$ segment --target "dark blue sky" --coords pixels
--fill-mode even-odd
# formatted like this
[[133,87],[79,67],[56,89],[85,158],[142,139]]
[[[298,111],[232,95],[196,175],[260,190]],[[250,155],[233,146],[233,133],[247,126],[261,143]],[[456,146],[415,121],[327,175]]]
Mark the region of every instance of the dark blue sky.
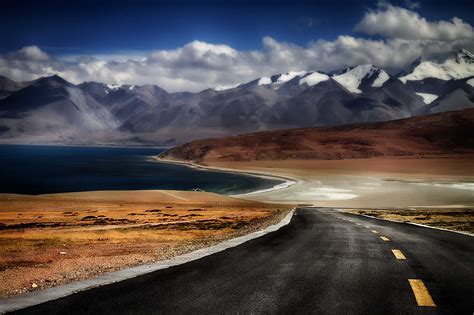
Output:
[[[213,43],[224,43],[240,50],[261,48],[262,37],[269,35],[277,40],[303,45],[312,40],[323,39],[331,40],[342,34],[352,35],[354,26],[368,9],[376,7],[376,1],[356,0],[350,1],[172,1],[12,1],[2,3],[0,18],[2,25],[0,29],[1,52],[17,49],[27,45],[37,45],[47,52],[58,54],[106,53],[121,51],[144,51],[156,49],[170,49],[178,47],[195,39]],[[449,19],[455,16],[473,24],[474,1],[447,1],[437,2],[420,0],[421,7],[415,10],[428,20]],[[391,1],[392,4],[405,5],[405,1]]]

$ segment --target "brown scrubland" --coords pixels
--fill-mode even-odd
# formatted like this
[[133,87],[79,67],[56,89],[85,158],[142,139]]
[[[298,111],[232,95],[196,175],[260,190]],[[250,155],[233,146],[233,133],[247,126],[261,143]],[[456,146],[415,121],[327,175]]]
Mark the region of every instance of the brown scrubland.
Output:
[[212,193],[176,191],[104,191],[56,194],[35,196],[6,194],[0,194],[0,297],[6,297],[98,275],[125,267],[158,261],[214,244],[220,241],[264,228],[282,219],[292,206],[286,205],[275,205],[226,197]]
[[426,225],[433,227],[470,233],[474,235],[474,209],[469,208],[427,209],[419,208],[421,209],[346,209],[347,212],[358,214],[400,222],[407,222]]
[[320,127],[270,131],[216,139],[197,140],[164,152],[159,157],[170,160],[182,160],[207,165],[217,162],[234,162],[292,160],[333,160],[358,159],[380,157],[391,158],[408,157],[415,158],[445,156],[474,156],[474,139],[471,134],[474,129],[474,109],[463,110],[377,123],[363,123],[332,127]]

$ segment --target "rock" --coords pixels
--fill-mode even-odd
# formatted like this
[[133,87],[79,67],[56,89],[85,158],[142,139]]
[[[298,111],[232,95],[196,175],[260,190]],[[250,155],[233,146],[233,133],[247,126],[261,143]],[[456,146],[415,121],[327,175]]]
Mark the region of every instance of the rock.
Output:
[[59,252],[60,255],[66,255],[67,253],[63,251]]
[[35,283],[32,283],[31,287],[33,288],[37,288],[39,286]]

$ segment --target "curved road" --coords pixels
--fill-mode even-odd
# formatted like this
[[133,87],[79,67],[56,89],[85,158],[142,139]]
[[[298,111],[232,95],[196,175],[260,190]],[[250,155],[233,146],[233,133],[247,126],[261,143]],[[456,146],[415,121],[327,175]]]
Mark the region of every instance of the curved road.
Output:
[[351,314],[474,314],[474,239],[468,236],[410,225],[394,223],[347,214],[326,208],[304,208],[298,210],[289,225],[277,231],[234,248],[182,265],[159,271],[132,279],[82,292],[60,299],[18,311],[27,314],[84,313],[96,314],[103,313],[284,313]]

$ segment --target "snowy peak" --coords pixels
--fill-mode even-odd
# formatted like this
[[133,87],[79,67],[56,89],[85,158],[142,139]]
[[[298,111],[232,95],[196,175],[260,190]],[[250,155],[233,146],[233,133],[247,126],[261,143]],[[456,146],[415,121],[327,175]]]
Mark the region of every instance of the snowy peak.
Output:
[[300,77],[305,75],[308,73],[305,71],[291,71],[284,74],[279,75],[275,82],[272,84],[282,84],[287,82],[295,78],[296,77]]
[[235,88],[241,85],[243,83],[237,83],[239,84],[229,85],[220,85],[215,87],[214,90],[217,91],[223,91]]
[[330,79],[331,77],[348,90],[353,93],[359,94],[363,92],[358,88],[362,85],[366,86],[366,83],[375,88],[380,87],[390,79],[390,75],[386,72],[372,65],[368,64],[366,65],[361,65],[347,69],[332,75],[317,71],[290,71],[286,73],[274,75],[270,77],[263,77],[247,82],[230,85],[224,85],[215,87],[213,90],[218,91],[223,91],[236,88],[243,88],[259,86],[269,86],[274,89],[278,89],[294,79],[297,85],[310,87]]
[[258,85],[256,86],[265,85],[275,85],[277,88],[282,85],[288,82],[297,77],[301,77],[309,73],[305,71],[291,71],[284,74],[280,74],[269,77],[261,77],[257,79],[250,81],[236,84],[232,85],[221,85],[214,88],[215,91],[223,91],[240,87],[252,85],[253,86]]
[[429,104],[436,100],[438,97],[438,95],[427,93],[423,93],[417,92],[415,94],[421,97],[422,97],[423,101],[425,104]]
[[474,78],[472,78],[468,80],[465,82],[472,87],[474,87]]
[[117,84],[107,84],[106,87],[110,90],[119,90],[117,89],[122,88],[122,86]]
[[374,87],[382,87],[384,83],[390,79],[390,75],[388,73],[383,70],[379,70],[377,78],[374,80],[371,86]]
[[253,81],[249,82],[250,83],[254,83],[257,85],[273,85],[277,87],[282,85],[292,80],[297,77],[303,78],[302,77],[309,73],[310,72],[304,71],[290,71],[286,73],[274,75],[270,77],[261,77]]
[[456,62],[461,63],[466,63],[470,64],[474,63],[474,54],[473,54],[469,51],[465,49],[460,49],[456,54]]
[[449,80],[457,80],[467,78],[474,76],[474,55],[467,50],[463,49],[457,52],[454,57],[448,58],[443,62],[439,63],[432,61],[420,61],[416,66],[412,67],[411,71],[404,74],[398,79],[405,84],[408,81],[419,81],[428,78],[434,78],[446,81]]
[[380,87],[389,79],[389,75],[384,71],[370,64],[366,64],[347,69],[341,73],[333,76],[332,78],[337,82],[348,90],[353,93],[358,94],[362,93],[360,87],[363,82],[367,82],[368,80],[372,80],[372,87]]
[[313,86],[318,84],[321,82],[329,80],[330,78],[327,74],[319,72],[316,71],[305,76],[299,80],[299,85],[306,84],[309,86]]
[[106,92],[113,91],[118,91],[122,89],[125,90],[133,90],[137,88],[140,88],[140,86],[132,85],[128,85],[110,84],[104,84],[104,89],[105,87]]

